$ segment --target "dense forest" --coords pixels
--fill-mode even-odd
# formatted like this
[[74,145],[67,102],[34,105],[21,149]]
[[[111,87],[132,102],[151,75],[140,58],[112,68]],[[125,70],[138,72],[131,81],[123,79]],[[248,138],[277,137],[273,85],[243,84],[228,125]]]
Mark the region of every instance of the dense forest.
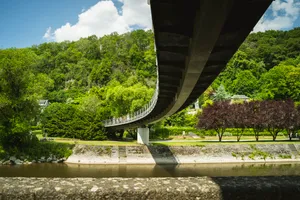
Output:
[[269,31],[250,34],[246,40],[241,46],[227,65],[226,68],[212,85],[213,89],[217,90],[220,85],[224,86],[227,92],[231,94],[244,94],[254,99],[267,100],[273,99],[280,100],[291,98],[295,101],[300,101],[300,28],[296,28],[289,31]]
[[[46,43],[22,49],[0,49],[0,137],[4,138],[10,135],[16,135],[26,132],[38,123],[43,125],[44,130],[52,136],[56,136],[86,139],[105,139],[111,136],[106,133],[101,124],[102,120],[112,117],[118,117],[139,109],[150,100],[155,89],[156,77],[156,55],[154,49],[154,37],[152,31],[137,30],[121,35],[115,33],[99,38],[92,36],[73,42],[66,41],[59,43],[54,42]],[[277,100],[291,99],[295,101],[300,101],[300,27],[289,31],[269,31],[262,33],[252,33],[241,46],[222,73],[199,99],[200,106],[204,105],[209,101],[216,101],[228,98],[235,94],[243,94],[258,100],[272,99]],[[178,126],[196,125],[196,118],[188,117],[185,110],[163,121],[163,125]],[[38,99],[47,99],[52,103],[39,115]]]

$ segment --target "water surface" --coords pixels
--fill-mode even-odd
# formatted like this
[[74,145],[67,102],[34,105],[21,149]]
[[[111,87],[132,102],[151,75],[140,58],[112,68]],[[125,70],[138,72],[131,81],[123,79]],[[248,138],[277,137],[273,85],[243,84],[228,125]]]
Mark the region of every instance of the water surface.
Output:
[[277,164],[252,164],[249,163],[245,164],[193,164],[171,165],[89,165],[67,164],[38,164],[14,166],[0,166],[0,177],[63,177],[67,178],[76,177],[93,177],[97,178],[104,177],[184,177],[207,176],[217,177],[220,176],[283,176],[300,175],[300,163],[284,164],[283,163]]

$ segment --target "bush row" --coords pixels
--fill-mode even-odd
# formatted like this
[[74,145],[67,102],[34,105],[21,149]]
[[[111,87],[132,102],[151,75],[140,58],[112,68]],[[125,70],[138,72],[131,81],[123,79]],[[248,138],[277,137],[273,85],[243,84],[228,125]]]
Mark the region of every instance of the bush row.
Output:
[[21,133],[17,134],[8,134],[2,137],[1,136],[0,153],[0,159],[6,158],[6,159],[10,156],[23,157],[29,159],[38,159],[42,157],[42,156],[47,157],[54,155],[58,158],[69,157],[72,153],[72,149],[74,145],[61,143],[49,142],[39,142],[37,137],[33,134],[29,133]]
[[103,140],[107,138],[106,133],[100,119],[95,115],[88,112],[84,112],[76,108],[76,106],[71,104],[54,103],[45,109],[42,115],[42,122],[46,135],[52,137],[60,137],[75,138],[85,140]]

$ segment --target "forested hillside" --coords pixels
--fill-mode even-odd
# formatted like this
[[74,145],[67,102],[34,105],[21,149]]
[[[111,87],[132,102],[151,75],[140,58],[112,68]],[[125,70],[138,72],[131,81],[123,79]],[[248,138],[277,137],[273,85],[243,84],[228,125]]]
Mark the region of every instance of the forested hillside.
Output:
[[[57,135],[67,137],[72,137],[84,139],[105,139],[106,137],[102,128],[101,121],[112,116],[121,116],[139,109],[151,99],[156,83],[156,72],[153,33],[149,31],[138,30],[121,35],[115,33],[99,38],[93,35],[75,42],[47,43],[23,49],[8,49],[0,50],[0,127],[5,134],[0,134],[1,137],[15,133],[27,132],[38,121],[43,123],[44,130],[53,136]],[[39,116],[37,99],[48,99],[52,104]]]
[[[84,139],[104,139],[108,136],[103,133],[103,129],[101,125],[101,121],[108,118],[121,116],[139,109],[150,100],[154,91],[156,82],[156,73],[154,43],[152,31],[137,30],[132,32],[120,35],[116,33],[99,38],[95,36],[83,38],[76,42],[46,43],[23,49],[8,49],[0,50],[0,119],[1,131],[7,134],[25,132],[38,121],[42,122],[45,129],[53,136],[73,137]],[[243,94],[255,99],[285,99],[289,98],[300,102],[300,27],[290,31],[268,31],[264,33],[254,33],[250,35],[230,61],[225,69],[202,97],[200,103],[202,103],[214,93],[214,100],[236,94]],[[42,116],[38,116],[37,99],[48,99],[52,104],[44,110]],[[187,119],[180,113],[164,122],[169,125],[186,125],[179,119]],[[217,94],[226,92],[230,94]]]
[[107,108],[108,115],[119,116],[138,109],[150,99],[155,86],[156,74],[154,45],[152,31],[145,32],[140,30],[121,35],[114,33],[99,39],[95,36],[81,39],[77,42],[45,43],[38,46],[34,46],[30,49],[39,57],[39,62],[35,70],[39,74],[46,78],[49,84],[46,92],[43,97],[51,102],[70,103],[91,107],[85,104],[91,104],[95,106],[101,104],[101,108]]
[[286,99],[290,98],[296,101],[300,101],[300,28],[296,28],[289,31],[271,31],[255,33],[250,34],[246,40],[241,46],[232,59],[231,59],[226,68],[212,85],[215,90],[222,84],[230,94],[243,94],[255,99]]

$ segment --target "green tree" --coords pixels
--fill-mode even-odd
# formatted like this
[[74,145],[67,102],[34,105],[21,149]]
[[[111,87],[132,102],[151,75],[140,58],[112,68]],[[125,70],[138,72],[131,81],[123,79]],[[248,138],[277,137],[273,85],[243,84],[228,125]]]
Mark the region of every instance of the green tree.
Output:
[[230,94],[226,92],[225,87],[222,85],[220,85],[213,95],[213,100],[215,101],[219,101],[228,100],[231,96]]
[[299,68],[295,68],[294,66],[290,66],[280,65],[271,69],[271,70],[264,74],[260,80],[260,92],[259,96],[263,99],[274,99],[278,100],[291,98],[296,101],[300,100],[299,96],[300,86],[300,72]]
[[102,60],[101,64],[95,65],[91,72],[89,76],[90,85],[92,86],[95,85],[102,86],[106,84],[110,79],[110,78],[112,71],[112,64],[110,60],[109,59],[105,59],[103,60]]
[[28,136],[30,128],[31,122],[38,113],[38,105],[36,97],[31,87],[34,80],[31,71],[35,66],[37,62],[37,56],[32,51],[25,49],[8,49],[6,50],[0,50],[0,132],[0,140],[3,146],[9,140],[11,145],[14,141],[18,148],[24,148],[22,141],[27,144],[24,140]]
[[146,87],[146,86],[139,83],[128,87],[126,87],[126,84],[122,85],[120,85],[116,82],[117,86],[110,86],[107,90],[106,96],[106,100],[107,106],[109,106],[111,110],[113,116],[118,117],[134,112],[140,109],[149,102],[153,94],[154,90],[155,89],[150,89]]
[[256,91],[258,88],[258,81],[255,76],[253,76],[252,72],[248,70],[244,70],[246,71],[241,71],[241,72],[237,74],[236,78],[233,82],[233,84],[229,87],[231,88],[230,90],[235,94],[241,94],[252,97],[255,96]]

